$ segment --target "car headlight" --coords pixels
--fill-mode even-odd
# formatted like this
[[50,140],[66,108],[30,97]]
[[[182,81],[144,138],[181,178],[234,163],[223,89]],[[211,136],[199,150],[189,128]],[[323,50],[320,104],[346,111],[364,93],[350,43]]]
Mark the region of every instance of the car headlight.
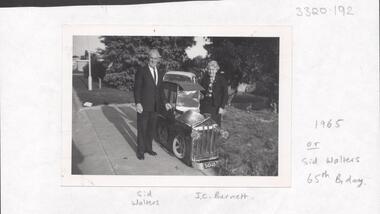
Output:
[[201,136],[200,132],[198,131],[193,129],[191,133],[191,138],[195,140],[199,139]]

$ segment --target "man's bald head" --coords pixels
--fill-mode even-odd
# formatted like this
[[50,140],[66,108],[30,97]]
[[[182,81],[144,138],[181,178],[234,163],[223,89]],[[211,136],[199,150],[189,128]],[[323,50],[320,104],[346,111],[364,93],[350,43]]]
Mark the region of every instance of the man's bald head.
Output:
[[156,49],[151,49],[149,52],[149,57],[160,58],[161,57],[158,50]]
[[153,68],[157,66],[158,62],[159,62],[161,57],[157,49],[151,49],[149,52],[149,63],[148,63],[150,67],[154,67]]

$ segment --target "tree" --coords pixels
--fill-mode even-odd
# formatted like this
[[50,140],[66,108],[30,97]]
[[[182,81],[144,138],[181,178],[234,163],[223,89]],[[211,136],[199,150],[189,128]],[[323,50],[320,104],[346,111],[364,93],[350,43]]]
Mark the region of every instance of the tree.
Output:
[[203,47],[208,51],[208,58],[218,61],[221,68],[225,73],[226,78],[230,82],[236,81],[250,83],[255,83],[262,86],[262,90],[261,94],[266,96],[273,100],[275,96],[278,96],[279,66],[279,38],[265,38],[243,37],[210,37],[209,40],[211,42]]
[[193,37],[171,37],[125,36],[102,36],[101,41],[105,46],[105,50],[99,50],[99,52],[102,56],[105,64],[109,67],[107,72],[114,73],[126,72],[130,75],[134,75],[138,68],[147,63],[149,49],[153,48],[157,48],[162,56],[162,60],[160,64],[160,68],[166,71],[170,69],[180,69],[184,61],[188,58],[185,49],[194,45],[195,43]]
[[205,58],[201,56],[197,56],[192,59],[187,59],[183,64],[183,69],[185,70],[193,73],[196,74],[197,78],[200,79],[204,73],[207,65],[208,60]]
[[[94,53],[91,53],[91,75],[93,79],[93,80],[97,80],[98,78],[103,79],[105,75],[106,69],[102,63],[98,60],[98,56]],[[89,72],[89,66],[87,63],[83,68],[85,78],[88,78]],[[87,50],[85,55],[89,56]]]

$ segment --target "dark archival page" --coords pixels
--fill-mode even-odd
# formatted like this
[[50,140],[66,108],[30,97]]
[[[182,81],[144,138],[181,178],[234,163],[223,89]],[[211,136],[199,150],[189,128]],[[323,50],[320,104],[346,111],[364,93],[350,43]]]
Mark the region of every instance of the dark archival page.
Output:
[[[0,1],[0,7],[43,7],[66,6],[70,6],[91,5],[119,5],[142,4],[156,3],[175,2],[179,2],[192,1],[190,0],[4,0]],[[203,1],[201,0],[195,0],[198,1]]]

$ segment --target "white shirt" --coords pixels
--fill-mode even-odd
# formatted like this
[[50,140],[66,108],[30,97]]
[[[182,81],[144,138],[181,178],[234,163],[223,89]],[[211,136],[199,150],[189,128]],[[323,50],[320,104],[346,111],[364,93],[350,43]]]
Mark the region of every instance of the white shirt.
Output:
[[158,76],[156,67],[152,68],[153,67],[148,66],[150,70],[153,80],[154,80],[154,77],[156,77],[155,82],[156,86],[158,83]]

